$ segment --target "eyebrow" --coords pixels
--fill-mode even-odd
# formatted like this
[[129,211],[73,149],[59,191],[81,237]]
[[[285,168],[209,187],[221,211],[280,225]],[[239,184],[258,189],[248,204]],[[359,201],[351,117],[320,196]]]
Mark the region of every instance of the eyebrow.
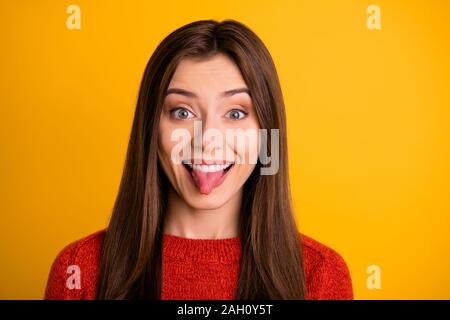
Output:
[[[166,90],[166,92],[165,96],[169,95],[170,94],[177,94],[185,96],[191,98],[198,98],[198,97],[195,93],[179,88],[170,88]],[[241,93],[245,93],[249,95],[250,97],[250,93],[248,88],[244,87],[241,88],[233,89],[222,92],[221,95],[223,97],[227,97],[235,95]]]

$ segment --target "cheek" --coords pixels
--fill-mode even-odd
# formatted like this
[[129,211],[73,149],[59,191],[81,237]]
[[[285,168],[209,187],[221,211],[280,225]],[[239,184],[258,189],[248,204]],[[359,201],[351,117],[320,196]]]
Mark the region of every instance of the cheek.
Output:
[[159,130],[159,142],[158,146],[159,148],[158,152],[160,157],[163,158],[167,158],[167,155],[171,156],[170,155],[170,150],[171,146],[170,135],[167,131],[169,131],[167,127],[164,123],[160,123]]
[[259,148],[259,143],[260,139],[259,134],[259,127],[256,123],[246,128],[242,128],[244,133],[237,134],[235,141],[230,141],[233,148],[239,159],[243,165],[254,165],[258,162]]
[[[169,121],[161,120],[159,128],[159,149],[158,151],[160,160],[164,162],[165,164],[173,167],[179,163],[186,149],[190,149],[190,137],[192,133],[188,129],[183,126],[175,125]],[[173,155],[175,158],[171,159]]]
[[158,155],[161,162],[166,172],[169,176],[171,174],[167,172],[173,165],[171,157],[172,151],[176,145],[178,141],[172,141],[171,137],[174,129],[170,124],[165,121],[161,121],[159,128],[159,136]]

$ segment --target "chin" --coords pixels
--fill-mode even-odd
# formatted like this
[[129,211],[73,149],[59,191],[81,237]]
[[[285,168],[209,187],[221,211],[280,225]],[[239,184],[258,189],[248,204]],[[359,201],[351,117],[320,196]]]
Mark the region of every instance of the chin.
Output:
[[217,209],[221,207],[228,202],[231,198],[232,194],[227,194],[216,192],[214,192],[218,190],[214,190],[210,195],[204,195],[200,193],[183,195],[184,200],[193,208],[201,210],[208,210]]

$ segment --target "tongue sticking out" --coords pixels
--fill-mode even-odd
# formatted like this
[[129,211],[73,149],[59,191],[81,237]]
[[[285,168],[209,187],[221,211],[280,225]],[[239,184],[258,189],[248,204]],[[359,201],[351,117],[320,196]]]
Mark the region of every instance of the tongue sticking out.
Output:
[[195,183],[200,192],[200,193],[208,195],[212,190],[220,184],[222,175],[223,175],[223,170],[221,170],[214,172],[203,172],[199,170],[193,170],[192,172],[192,176]]

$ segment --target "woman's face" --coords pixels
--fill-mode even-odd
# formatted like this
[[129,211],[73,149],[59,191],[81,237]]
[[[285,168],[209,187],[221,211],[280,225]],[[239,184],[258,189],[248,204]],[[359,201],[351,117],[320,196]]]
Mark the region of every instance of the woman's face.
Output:
[[224,54],[219,54],[207,59],[186,58],[179,63],[168,87],[160,120],[159,133],[159,160],[172,186],[181,198],[192,207],[200,209],[213,209],[221,207],[239,192],[256,166],[259,138],[258,133],[259,125],[248,89],[237,65]]

